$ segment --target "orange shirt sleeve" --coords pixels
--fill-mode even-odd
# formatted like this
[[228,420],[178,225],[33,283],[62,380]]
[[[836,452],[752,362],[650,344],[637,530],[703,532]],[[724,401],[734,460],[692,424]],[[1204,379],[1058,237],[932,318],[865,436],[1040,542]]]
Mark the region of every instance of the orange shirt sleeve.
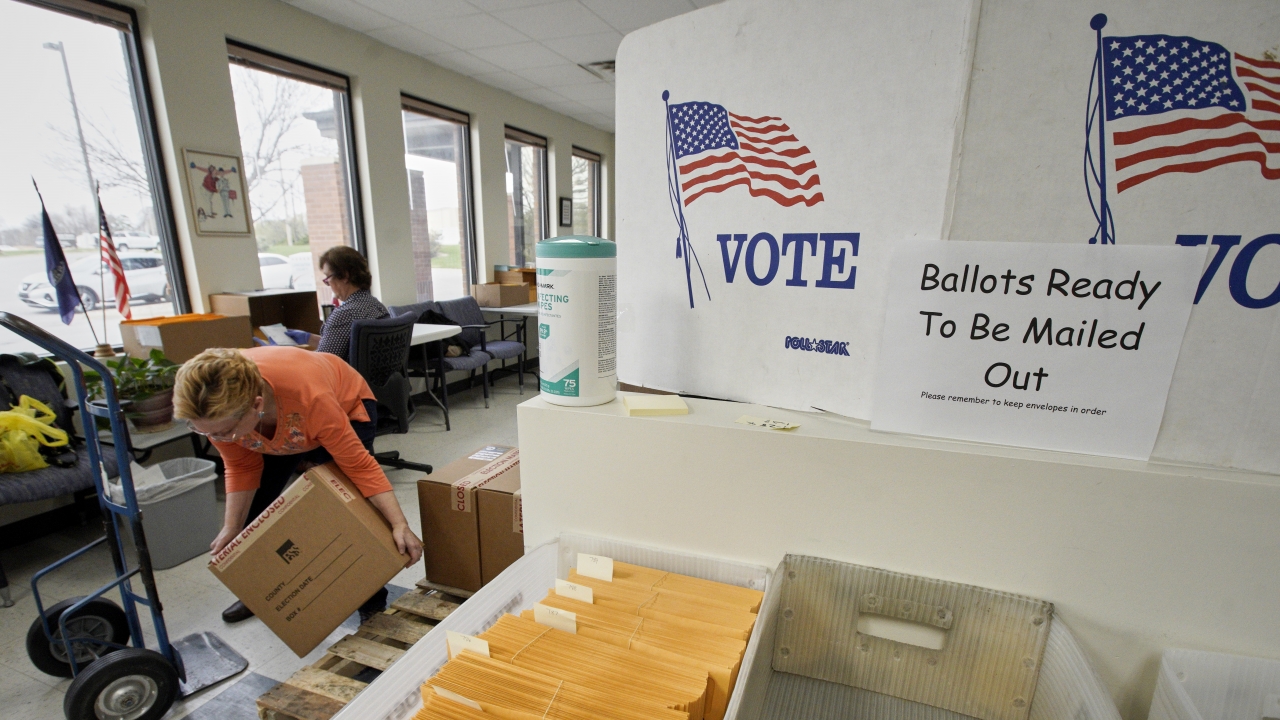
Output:
[[314,428],[315,437],[323,448],[332,455],[337,465],[357,487],[365,497],[391,491],[392,487],[381,467],[364,446],[355,432],[346,413],[332,395],[317,398],[307,418],[308,427]]
[[223,459],[225,467],[225,483],[227,492],[254,491],[260,486],[261,478],[264,462],[261,454],[243,447],[237,443],[211,441]]

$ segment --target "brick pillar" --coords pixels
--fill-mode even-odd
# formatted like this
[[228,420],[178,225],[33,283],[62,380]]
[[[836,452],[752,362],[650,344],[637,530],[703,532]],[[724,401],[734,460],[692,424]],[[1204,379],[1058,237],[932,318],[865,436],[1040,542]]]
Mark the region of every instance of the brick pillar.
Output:
[[409,170],[411,241],[414,261],[417,302],[433,301],[434,297],[431,256],[432,252],[430,239],[424,175],[421,170]]
[[336,158],[313,158],[303,162],[301,170],[313,267],[316,274],[316,289],[319,302],[323,305],[332,302],[332,293],[321,281],[323,277],[317,266],[319,258],[325,251],[333,247],[352,244],[347,196],[340,167]]

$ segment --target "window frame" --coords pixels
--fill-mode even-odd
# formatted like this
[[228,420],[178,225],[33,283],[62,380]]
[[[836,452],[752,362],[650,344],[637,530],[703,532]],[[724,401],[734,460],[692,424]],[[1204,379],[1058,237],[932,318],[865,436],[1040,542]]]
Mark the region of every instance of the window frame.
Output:
[[159,132],[151,88],[142,45],[140,26],[135,8],[102,0],[15,0],[18,2],[115,28],[125,34],[124,46],[130,78],[130,94],[139,128],[139,139],[144,162],[148,170],[148,179],[155,217],[157,234],[165,250],[162,254],[169,280],[175,314],[190,313],[192,308],[171,199],[169,182],[159,144]]
[[462,145],[464,172],[464,182],[460,183],[460,189],[463,194],[462,205],[465,215],[464,225],[468,252],[465,282],[467,288],[475,285],[479,276],[478,253],[478,243],[475,230],[475,221],[472,164],[472,137],[469,113],[423,99],[401,91],[401,110],[412,112],[463,125],[466,141]]
[[362,256],[368,256],[365,234],[365,224],[362,191],[351,101],[351,81],[347,75],[228,37],[225,40],[229,62],[257,71],[270,73],[314,85],[319,85],[339,93],[340,101],[337,105],[338,145],[342,171],[347,182],[347,202],[351,217],[353,246]]
[[512,141],[529,146],[541,148],[543,152],[542,173],[542,229],[546,239],[554,236],[553,229],[551,222],[549,171],[550,160],[548,138],[508,125],[504,125],[504,156],[506,141]]
[[601,154],[576,146],[572,146],[571,157],[576,157],[594,163],[594,169],[591,173],[590,198],[594,211],[591,215],[591,234],[596,237],[604,237],[602,232],[603,220],[602,192],[603,158]]

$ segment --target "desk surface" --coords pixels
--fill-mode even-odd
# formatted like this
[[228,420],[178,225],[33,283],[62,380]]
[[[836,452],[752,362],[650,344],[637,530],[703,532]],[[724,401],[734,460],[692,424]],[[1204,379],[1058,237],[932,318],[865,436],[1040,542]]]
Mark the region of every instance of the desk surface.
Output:
[[519,315],[535,317],[538,315],[538,303],[532,302],[527,304],[504,307],[482,307],[481,310],[486,313],[504,314]]
[[459,334],[461,330],[460,326],[454,325],[444,325],[417,323],[414,326],[411,345],[418,345],[447,338]]

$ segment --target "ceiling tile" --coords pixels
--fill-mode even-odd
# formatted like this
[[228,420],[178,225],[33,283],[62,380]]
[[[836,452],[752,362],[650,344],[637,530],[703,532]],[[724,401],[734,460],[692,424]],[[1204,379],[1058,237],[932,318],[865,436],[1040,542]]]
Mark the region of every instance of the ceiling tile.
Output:
[[558,93],[574,101],[583,102],[602,100],[612,102],[615,97],[614,86],[599,80],[590,84],[566,86],[557,88]]
[[588,100],[581,103],[593,111],[605,114],[612,115],[615,111],[615,103],[613,99],[596,99],[594,100]]
[[723,0],[690,0],[700,8],[706,7],[720,3]]
[[509,9],[539,5],[551,4],[561,0],[470,0],[471,4],[487,12],[497,12]]
[[501,68],[514,71],[533,68],[547,67],[566,63],[565,59],[540,44],[532,42],[526,42],[507,46],[479,49],[474,52],[476,56]]
[[435,55],[426,58],[431,62],[464,75],[473,76],[497,72],[501,69],[465,51],[454,52]]
[[[367,7],[387,16],[408,24],[416,24],[446,18],[477,14],[479,10],[465,0],[354,0],[354,3]],[[345,0],[348,4],[352,4],[352,0]]]
[[553,88],[572,85],[583,85],[591,83],[602,83],[599,79],[576,65],[565,63],[560,65],[541,68],[518,69],[513,71],[518,75],[527,79],[542,87]]
[[458,47],[465,50],[515,44],[529,39],[524,35],[490,15],[479,14],[461,17],[436,19],[415,24],[415,27]]
[[542,43],[552,50],[575,63],[583,64],[615,59],[617,49],[622,39],[622,34],[613,30],[607,32],[546,40]]
[[399,24],[396,20],[353,3],[348,0],[295,0],[291,4],[304,11],[319,16],[339,25],[361,32],[379,28],[391,27]]
[[538,104],[544,104],[552,102],[567,102],[566,98],[547,88],[536,87],[528,89],[517,91],[512,94]]
[[398,25],[398,26],[367,31],[366,34],[382,42],[410,53],[424,57],[458,51],[454,47],[434,37],[408,26]]
[[696,9],[691,0],[646,0],[639,2],[632,0],[581,0],[583,4],[615,29],[625,34],[632,31]]
[[511,72],[505,70],[494,73],[489,73],[472,76],[477,80],[491,86],[510,92],[529,89],[537,86],[536,84]]
[[542,40],[607,31],[611,27],[576,0],[567,0],[562,2],[492,13],[500,20],[536,40]]

